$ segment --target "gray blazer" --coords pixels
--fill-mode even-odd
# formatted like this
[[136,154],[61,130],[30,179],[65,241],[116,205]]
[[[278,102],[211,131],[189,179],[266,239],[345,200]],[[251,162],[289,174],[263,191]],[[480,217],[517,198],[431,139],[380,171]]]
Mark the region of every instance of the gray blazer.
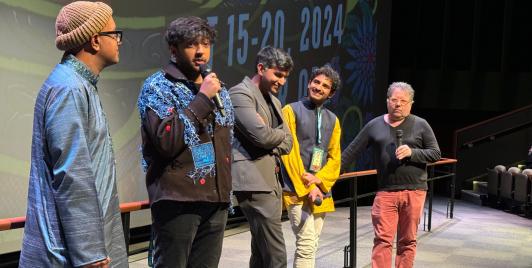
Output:
[[[267,103],[260,91],[252,82],[250,78],[246,77],[242,82],[231,88],[229,92],[235,113],[235,138],[233,142],[232,152],[233,156],[232,169],[232,183],[233,191],[272,191],[278,187],[279,183],[275,173],[275,156],[286,154],[291,150],[292,144],[292,137],[288,128],[282,116],[280,101],[269,92],[275,111],[279,121],[279,127],[275,128],[270,127],[272,119],[271,113]],[[266,125],[262,124],[257,117],[257,113],[261,116]]]

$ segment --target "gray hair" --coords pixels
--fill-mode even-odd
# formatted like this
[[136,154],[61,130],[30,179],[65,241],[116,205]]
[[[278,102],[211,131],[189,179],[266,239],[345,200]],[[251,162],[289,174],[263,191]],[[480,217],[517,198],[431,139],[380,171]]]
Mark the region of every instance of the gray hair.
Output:
[[291,57],[288,53],[283,50],[279,48],[275,48],[270,46],[266,46],[259,51],[256,58],[255,66],[262,64],[266,68],[270,68],[275,67],[282,71],[290,72],[294,66],[293,61]]
[[188,16],[186,17],[181,17],[176,19],[169,24],[165,34],[165,38],[169,46],[173,46],[177,47],[181,43],[189,44],[193,43],[199,39],[197,38],[205,39],[209,40],[210,43],[214,43],[216,38],[216,33],[215,29],[210,26],[207,21],[201,18],[193,16]]
[[403,91],[406,91],[410,96],[410,101],[413,101],[415,92],[411,85],[405,82],[393,82],[388,88],[387,94],[387,98],[389,98],[392,94],[394,89],[399,89]]

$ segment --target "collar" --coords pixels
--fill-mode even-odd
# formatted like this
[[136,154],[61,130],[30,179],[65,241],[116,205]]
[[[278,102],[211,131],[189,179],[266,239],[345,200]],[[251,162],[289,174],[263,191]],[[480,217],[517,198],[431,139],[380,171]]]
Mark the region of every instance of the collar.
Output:
[[243,80],[243,83],[249,88],[257,91],[259,95],[263,96],[264,100],[268,102],[268,101],[272,99],[273,93],[272,93],[268,91],[265,95],[262,91],[253,81],[251,77],[246,76]]
[[[300,100],[306,108],[311,109],[309,110],[313,110],[317,108],[317,105],[311,101],[308,97],[304,97],[300,99]],[[320,107],[324,107],[322,106],[324,105],[320,106]]]
[[62,61],[62,63],[71,68],[88,81],[95,87],[99,79],[99,76],[95,74],[82,62],[74,56],[70,54],[69,53]]
[[164,73],[166,78],[175,82],[175,81],[182,80],[189,81],[189,80],[177,67],[176,63],[172,62],[169,63],[169,64],[164,67],[163,68]]
[[384,120],[386,124],[394,128],[399,126],[410,120],[412,114],[407,115],[402,121],[391,122],[389,118],[389,114],[384,114],[383,116],[383,120]]

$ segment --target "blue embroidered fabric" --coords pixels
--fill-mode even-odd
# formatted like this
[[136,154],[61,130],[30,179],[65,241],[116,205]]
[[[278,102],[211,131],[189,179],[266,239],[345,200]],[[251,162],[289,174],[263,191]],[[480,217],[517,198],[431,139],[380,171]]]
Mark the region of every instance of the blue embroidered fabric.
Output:
[[[195,97],[195,94],[189,89],[195,85],[178,82],[174,83],[166,78],[163,71],[160,71],[147,78],[141,90],[138,102],[138,108],[140,115],[142,121],[146,116],[147,108],[152,110],[162,119],[168,117],[175,111],[185,126],[184,133],[184,142],[189,148],[200,144],[199,136],[193,123],[183,111]],[[226,117],[222,116],[218,110],[214,111],[216,124],[226,127],[230,127],[230,141],[233,142],[233,135],[234,113],[227,88],[222,88],[220,95],[226,111]],[[215,163],[202,167],[196,167],[195,170],[188,172],[186,175],[195,181],[208,175],[215,176]],[[145,158],[141,160],[145,171],[149,165]],[[213,130],[210,124],[207,131],[212,134]]]
[[95,87],[99,79],[99,76],[90,71],[88,67],[74,56],[70,54],[65,57],[65,58],[62,63],[70,67],[76,71],[79,74],[86,79]]

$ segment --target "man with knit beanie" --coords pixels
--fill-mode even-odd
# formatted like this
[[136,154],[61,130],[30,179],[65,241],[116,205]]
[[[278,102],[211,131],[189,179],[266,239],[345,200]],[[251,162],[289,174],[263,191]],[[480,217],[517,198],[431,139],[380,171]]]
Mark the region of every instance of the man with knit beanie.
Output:
[[122,32],[117,31],[110,6],[100,2],[79,1],[63,6],[56,19],[56,47],[65,52],[61,61],[53,70],[41,88],[36,99],[34,114],[31,167],[29,181],[28,204],[22,249],[20,259],[20,267],[128,267],[127,256],[121,222],[116,184],[116,169],[108,123],[99,98],[97,84],[100,72],[107,66],[118,63]]

